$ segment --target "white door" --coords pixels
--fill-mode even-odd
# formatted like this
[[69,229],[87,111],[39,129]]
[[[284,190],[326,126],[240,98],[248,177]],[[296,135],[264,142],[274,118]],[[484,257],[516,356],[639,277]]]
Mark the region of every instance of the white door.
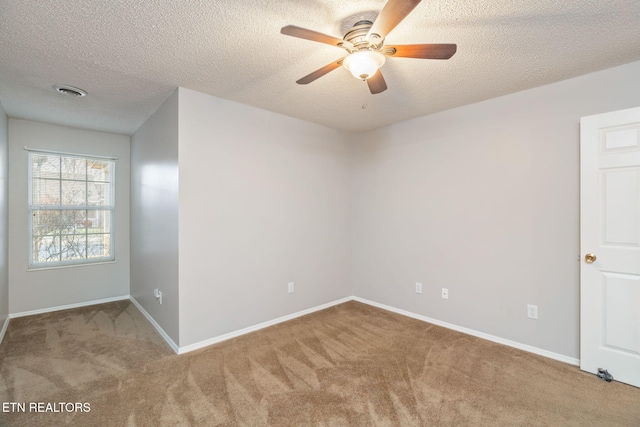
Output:
[[640,108],[625,110],[581,118],[581,344],[580,355],[581,369],[596,374],[599,368],[608,370],[615,380],[640,387]]

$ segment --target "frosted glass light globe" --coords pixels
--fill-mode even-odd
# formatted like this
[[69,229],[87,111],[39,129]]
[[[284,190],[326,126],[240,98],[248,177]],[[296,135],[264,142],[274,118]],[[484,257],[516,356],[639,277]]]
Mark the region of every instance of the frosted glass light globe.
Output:
[[365,50],[363,51],[359,51],[352,53],[345,58],[343,62],[344,67],[351,72],[353,76],[361,80],[365,80],[373,76],[381,66],[385,63],[386,59],[384,55],[379,52]]

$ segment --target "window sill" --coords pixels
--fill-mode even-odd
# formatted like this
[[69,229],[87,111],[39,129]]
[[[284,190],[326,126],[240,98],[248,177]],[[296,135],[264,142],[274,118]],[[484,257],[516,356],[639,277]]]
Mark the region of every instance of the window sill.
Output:
[[66,264],[54,266],[30,267],[25,270],[28,272],[34,272],[46,270],[53,270],[69,268],[94,266],[108,264],[112,264],[116,263],[116,260],[112,260],[108,261],[102,261],[85,263],[73,264]]

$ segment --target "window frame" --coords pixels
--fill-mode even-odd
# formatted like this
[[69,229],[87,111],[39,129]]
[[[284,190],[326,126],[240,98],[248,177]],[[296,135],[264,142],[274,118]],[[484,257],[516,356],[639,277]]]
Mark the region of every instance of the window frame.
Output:
[[[116,207],[115,203],[117,158],[53,151],[24,148],[28,153],[28,214],[28,270],[36,270],[90,265],[115,262],[116,258],[115,248],[116,236]],[[63,212],[68,211],[108,211],[110,216],[110,228],[109,233],[103,233],[110,236],[110,256],[80,258],[64,260],[60,259],[56,261],[36,262],[34,258],[34,249],[33,218],[36,211],[42,210]],[[58,157],[79,159],[87,161],[96,160],[110,163],[109,192],[108,205],[89,205],[85,199],[85,205],[62,205],[62,189],[60,193],[61,199],[59,205],[34,204],[34,180],[33,159],[34,155],[45,155]],[[57,181],[61,184],[66,180],[62,178],[62,168]],[[88,180],[88,175],[85,175],[84,182],[86,187],[90,182],[100,182]]]

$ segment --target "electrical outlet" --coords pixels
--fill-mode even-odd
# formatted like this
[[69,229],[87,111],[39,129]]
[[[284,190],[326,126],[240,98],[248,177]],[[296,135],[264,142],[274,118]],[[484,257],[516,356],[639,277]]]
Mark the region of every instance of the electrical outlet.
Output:
[[448,299],[449,295],[448,297],[448,289],[446,288],[442,288],[442,298],[444,299]]
[[294,291],[294,282],[289,282],[288,285],[288,293],[293,293]]
[[527,304],[527,317],[531,319],[537,320],[538,318],[538,306],[536,305]]
[[422,284],[418,282],[416,282],[415,285],[415,292],[419,294],[422,294]]

